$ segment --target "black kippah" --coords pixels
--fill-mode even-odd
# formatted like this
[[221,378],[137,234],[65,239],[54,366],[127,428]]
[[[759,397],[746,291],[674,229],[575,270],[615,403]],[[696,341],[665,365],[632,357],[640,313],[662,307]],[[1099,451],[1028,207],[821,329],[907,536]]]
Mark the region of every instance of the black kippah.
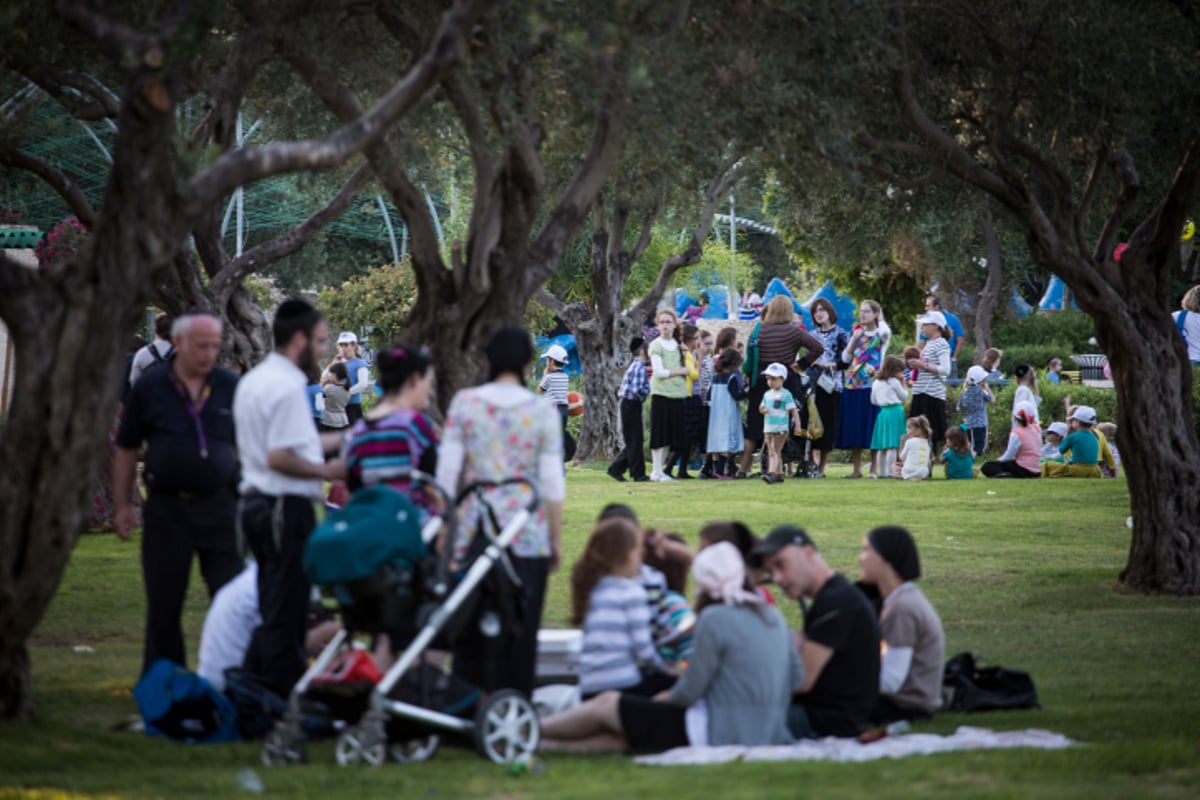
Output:
[[532,359],[533,353],[532,341],[528,332],[518,326],[504,326],[495,333],[484,349],[490,367],[489,372],[491,379],[505,372],[512,372],[521,375]]
[[872,548],[887,562],[894,568],[902,580],[909,581],[919,578],[921,573],[918,551],[912,536],[905,528],[897,526],[881,526],[870,531],[867,538]]

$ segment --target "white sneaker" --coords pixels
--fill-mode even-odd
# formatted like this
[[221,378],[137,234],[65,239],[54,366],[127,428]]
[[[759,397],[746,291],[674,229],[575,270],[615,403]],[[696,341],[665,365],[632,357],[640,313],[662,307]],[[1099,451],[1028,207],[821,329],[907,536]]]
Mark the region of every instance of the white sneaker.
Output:
[[664,473],[664,474],[660,475],[658,479],[661,482],[672,482],[676,479],[671,476]]
[[651,472],[648,479],[652,482],[660,482],[664,477],[662,473],[656,472]]

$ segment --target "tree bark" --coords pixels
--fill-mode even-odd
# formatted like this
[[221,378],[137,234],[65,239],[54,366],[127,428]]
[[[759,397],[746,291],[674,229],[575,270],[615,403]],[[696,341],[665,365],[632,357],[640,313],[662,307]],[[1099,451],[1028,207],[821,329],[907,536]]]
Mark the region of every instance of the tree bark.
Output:
[[987,260],[987,277],[977,306],[975,324],[975,363],[979,364],[984,352],[992,346],[992,329],[1003,280],[1000,249],[990,208],[986,204],[980,212],[980,220],[985,246],[985,256]]

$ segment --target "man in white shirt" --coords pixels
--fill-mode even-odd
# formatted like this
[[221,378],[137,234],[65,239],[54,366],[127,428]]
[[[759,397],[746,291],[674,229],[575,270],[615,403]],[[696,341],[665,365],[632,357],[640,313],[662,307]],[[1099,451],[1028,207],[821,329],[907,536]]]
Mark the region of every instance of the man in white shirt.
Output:
[[[302,300],[287,300],[278,307],[273,325],[275,351],[239,381],[233,404],[237,433],[237,444],[242,466],[240,528],[259,565],[258,590],[262,623],[255,632],[246,655],[245,668],[284,697],[305,670],[304,643],[306,616],[310,586],[301,566],[305,545],[316,523],[313,503],[320,500],[324,481],[342,478],[346,467],[341,459],[325,462],[323,441],[313,425],[306,393],[307,374],[323,356],[328,342],[327,323],[316,309]],[[327,444],[336,450],[337,435]]]

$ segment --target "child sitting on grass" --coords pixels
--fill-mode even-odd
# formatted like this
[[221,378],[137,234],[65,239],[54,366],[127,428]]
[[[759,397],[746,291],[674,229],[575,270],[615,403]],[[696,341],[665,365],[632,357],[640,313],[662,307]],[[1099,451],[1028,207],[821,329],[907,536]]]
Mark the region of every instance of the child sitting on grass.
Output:
[[[1096,431],[1102,437],[1100,466],[1102,474],[1106,477],[1111,478],[1118,477],[1121,462],[1120,455],[1116,442],[1117,426],[1111,422],[1101,422],[1096,425]],[[1106,443],[1111,455],[1111,463],[1105,458],[1104,449]]]
[[1059,422],[1052,422],[1044,432],[1045,443],[1041,451],[1041,461],[1064,461],[1058,448],[1062,441],[1069,434],[1067,423]]
[[946,432],[945,436],[947,447],[942,454],[945,470],[945,477],[951,480],[976,478],[973,466],[974,456],[967,434],[968,429],[965,424],[950,427]]
[[1100,453],[1100,439],[1093,429],[1096,422],[1096,414],[1094,408],[1087,406],[1077,406],[1068,418],[1069,435],[1059,444],[1059,452],[1065,456],[1070,453],[1070,460],[1065,463],[1048,461],[1041,464],[1041,476],[1048,477],[1101,478],[1102,474],[1099,467]]
[[906,480],[919,481],[927,479],[931,476],[931,448],[930,441],[932,433],[928,419],[923,414],[907,419],[907,433],[897,461],[893,468],[895,476]]
[[611,518],[599,522],[571,573],[572,623],[583,627],[582,651],[579,664],[579,689],[583,699],[612,688],[649,697],[668,687],[674,682],[657,651],[651,635],[651,612],[645,587],[640,579],[642,571],[642,533],[632,521],[622,518]]

